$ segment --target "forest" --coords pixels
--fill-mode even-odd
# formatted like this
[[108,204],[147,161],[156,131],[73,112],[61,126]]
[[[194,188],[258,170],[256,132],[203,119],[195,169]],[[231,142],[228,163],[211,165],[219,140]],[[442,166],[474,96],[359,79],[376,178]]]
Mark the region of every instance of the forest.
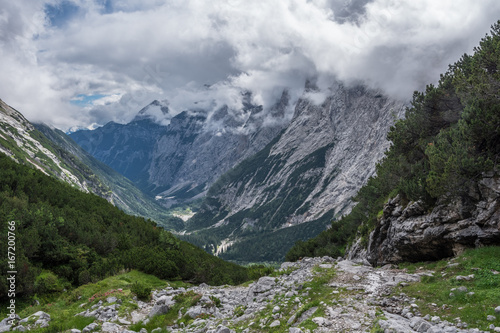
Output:
[[[93,194],[82,192],[33,168],[18,164],[4,154],[0,154],[0,234],[6,237],[11,221],[15,227],[15,249],[17,276],[15,296],[22,297],[49,294],[99,280],[124,270],[134,269],[165,279],[217,285],[241,283],[248,280],[251,273],[248,269],[219,259],[192,245],[175,237],[150,220],[126,214],[105,200]],[[0,301],[7,298],[7,270],[0,272]],[[0,266],[7,267],[8,256],[0,256]],[[8,242],[1,241],[0,252],[7,253]]]

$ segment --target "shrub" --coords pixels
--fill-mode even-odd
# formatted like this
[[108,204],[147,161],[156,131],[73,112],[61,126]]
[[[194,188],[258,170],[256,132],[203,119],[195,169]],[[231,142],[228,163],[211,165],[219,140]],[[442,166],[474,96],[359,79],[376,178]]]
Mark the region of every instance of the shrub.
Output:
[[143,284],[138,282],[134,282],[131,286],[130,290],[133,293],[141,300],[148,301],[151,297],[151,288]]
[[35,279],[35,288],[36,292],[41,294],[48,293],[58,292],[63,291],[64,287],[55,274],[49,271],[44,271]]

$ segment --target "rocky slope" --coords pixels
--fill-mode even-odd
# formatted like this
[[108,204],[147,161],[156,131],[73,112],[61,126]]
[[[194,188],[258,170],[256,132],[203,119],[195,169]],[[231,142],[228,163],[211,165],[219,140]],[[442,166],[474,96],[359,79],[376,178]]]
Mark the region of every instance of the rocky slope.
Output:
[[70,138],[62,132],[42,124],[32,124],[19,112],[0,100],[0,151],[20,163],[30,165],[46,174],[71,184],[82,191],[96,194],[106,199],[129,214],[143,216],[154,220],[170,229],[177,229],[183,226],[182,221],[169,215],[165,209],[141,191],[130,181],[112,169],[95,159],[83,150]]
[[[233,167],[236,163],[262,149],[285,125],[285,110],[289,102],[288,93],[284,92],[280,101],[265,114],[262,107],[250,104],[250,95],[243,96],[243,109],[235,111],[225,106],[210,114],[203,110],[184,111],[176,115],[171,115],[166,102],[155,101],[140,111],[133,121],[125,125],[110,123],[92,131],[80,131],[70,134],[75,141],[96,158],[112,167],[169,205],[198,197],[224,172]],[[160,118],[169,124],[163,126],[158,123]]]
[[110,196],[109,189],[94,175],[90,169],[81,163],[69,163],[67,158],[60,153],[64,153],[56,147],[42,134],[19,112],[0,100],[0,152],[4,153],[20,163],[30,165],[46,174],[62,180],[73,185],[83,191],[95,193],[110,200]]
[[498,174],[491,172],[483,175],[482,179],[470,188],[468,195],[450,200],[443,197],[429,212],[422,201],[412,202],[404,204],[399,196],[388,201],[384,207],[383,215],[370,235],[366,250],[359,241],[349,250],[348,257],[355,260],[362,260],[366,258],[371,264],[378,265],[408,261],[412,262],[441,259],[462,253],[465,249],[500,244],[500,178]]
[[325,228],[332,219],[350,211],[351,199],[374,172],[376,163],[382,158],[389,144],[385,137],[392,123],[404,113],[404,103],[392,100],[376,92],[360,86],[348,87],[336,82],[330,89],[328,96],[319,105],[312,101],[319,94],[314,86],[309,84],[303,98],[296,104],[294,116],[289,126],[263,150],[243,162],[220,178],[211,188],[201,210],[188,224],[189,239],[195,242],[199,238],[198,245],[207,247],[206,238],[210,236],[211,245],[223,258],[248,261],[263,260],[282,260],[287,250],[298,239],[306,239],[315,235]]
[[[188,288],[169,288],[153,291],[152,301],[144,302],[130,299],[123,290],[109,290],[98,300],[93,298],[76,300],[80,305],[74,316],[95,319],[82,330],[75,329],[68,331],[72,333],[97,331],[117,333],[122,332],[199,332],[222,333],[245,332],[287,332],[291,333],[312,332],[375,332],[479,333],[485,332],[471,327],[457,317],[453,323],[436,316],[422,315],[415,299],[398,290],[425,277],[431,276],[436,272],[425,270],[410,274],[403,270],[387,266],[376,269],[369,266],[359,265],[347,260],[324,257],[320,258],[307,258],[295,263],[284,262],[275,277],[265,276],[247,286],[228,286],[212,287],[204,284]],[[0,324],[0,332],[51,326],[50,314],[39,311],[23,319],[17,317],[12,328],[5,319]],[[167,325],[151,326],[156,317],[167,313]],[[178,303],[190,299],[189,305],[179,308]],[[492,324],[489,331],[499,332],[500,328]]]

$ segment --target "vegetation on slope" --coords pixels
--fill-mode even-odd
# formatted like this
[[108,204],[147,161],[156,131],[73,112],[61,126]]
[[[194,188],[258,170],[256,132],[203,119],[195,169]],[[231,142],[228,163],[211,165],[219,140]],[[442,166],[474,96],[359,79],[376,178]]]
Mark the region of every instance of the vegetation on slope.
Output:
[[110,191],[108,195],[112,198],[113,204],[124,211],[128,214],[142,216],[153,220],[163,227],[170,230],[178,230],[185,226],[183,221],[179,218],[173,216],[162,206],[155,202],[154,198],[148,196],[143,192],[131,181],[114,170],[110,167],[99,161],[86,152],[67,135],[59,130],[50,128],[45,125],[39,124],[34,125],[43,135],[45,140],[49,139],[57,151],[58,156],[69,165],[74,165],[74,169],[88,171],[84,176],[78,178],[84,180],[89,179],[89,173],[100,180]]
[[494,169],[499,161],[500,149],[500,107],[499,98],[500,76],[500,20],[491,28],[491,34],[482,39],[479,46],[475,48],[473,55],[465,55],[456,63],[450,66],[448,71],[442,75],[437,86],[431,85],[427,86],[425,92],[415,92],[411,107],[407,109],[405,119],[398,121],[391,129],[387,137],[393,144],[384,159],[377,165],[377,172],[359,192],[354,199],[357,203],[350,214],[344,217],[331,228],[313,239],[303,242],[297,242],[287,255],[286,260],[296,260],[301,257],[323,254],[338,254],[345,247],[346,241],[353,236],[358,227],[365,239],[376,223],[379,214],[388,198],[400,195],[405,201],[422,200],[431,208],[438,198],[443,199],[460,196],[465,197],[469,187],[480,178],[483,172]]
[[[47,333],[52,332],[63,332],[75,328],[81,330],[89,324],[95,321],[95,317],[74,316],[79,313],[87,309],[101,301],[106,304],[106,299],[113,296],[121,299],[123,302],[118,313],[122,316],[127,312],[138,308],[136,304],[130,303],[137,294],[134,291],[134,285],[140,285],[149,291],[148,298],[152,289],[166,288],[167,286],[178,287],[187,285],[181,282],[173,282],[169,283],[154,276],[133,270],[129,272],[118,274],[95,283],[89,283],[64,293],[53,294],[45,299],[40,299],[40,304],[33,305],[26,302],[20,305],[17,312],[23,319],[39,311],[43,311],[47,313],[52,317],[48,328],[32,328],[31,331]],[[0,309],[1,318],[5,317],[6,306]]]
[[[0,154],[0,234],[7,235],[8,221],[15,221],[16,229],[16,242],[17,296],[25,296],[49,293],[95,281],[116,273],[122,269],[136,269],[163,279],[181,279],[197,283],[206,282],[212,284],[239,283],[248,280],[248,269],[225,262],[186,242],[178,240],[170,233],[160,228],[152,221],[128,215],[98,196],[81,192],[67,184],[47,176],[39,171],[16,163],[7,156]],[[0,299],[6,297],[7,291],[6,270],[0,273]],[[7,267],[7,256],[0,256],[0,266]],[[1,241],[0,251],[7,254],[7,242]]]

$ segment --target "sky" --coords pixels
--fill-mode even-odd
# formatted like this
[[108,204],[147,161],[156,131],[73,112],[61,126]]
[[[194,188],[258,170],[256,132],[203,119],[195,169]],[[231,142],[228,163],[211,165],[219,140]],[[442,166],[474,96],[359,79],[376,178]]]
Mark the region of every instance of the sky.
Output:
[[342,80],[346,85],[362,83],[399,100],[410,100],[414,90],[422,90],[426,84],[435,83],[443,72],[464,53],[471,53],[474,47],[500,17],[500,1],[495,0],[259,0],[21,0],[0,0],[0,98],[21,112],[31,121],[42,122],[63,129],[101,125],[111,121],[125,123],[133,119],[139,110],[155,99],[167,101],[172,115],[191,108],[211,110],[228,104],[234,111],[241,107],[242,93],[250,90],[254,104],[270,108],[287,88],[294,101],[302,95],[306,80],[316,80],[319,89],[326,94],[334,80]]

